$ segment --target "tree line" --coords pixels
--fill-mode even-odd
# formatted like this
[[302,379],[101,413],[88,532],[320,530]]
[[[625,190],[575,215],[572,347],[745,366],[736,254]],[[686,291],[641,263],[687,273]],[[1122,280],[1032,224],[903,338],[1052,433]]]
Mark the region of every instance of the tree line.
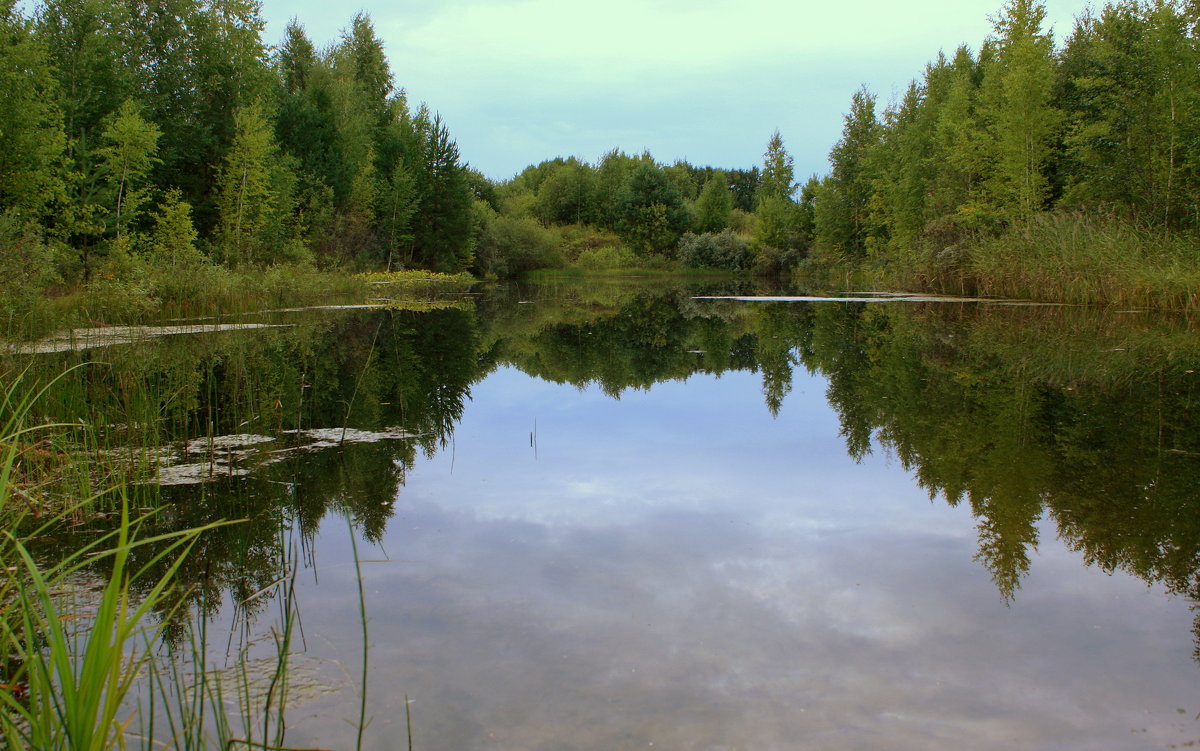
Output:
[[993,32],[975,53],[964,44],[951,55],[939,53],[899,100],[877,112],[877,98],[864,88],[854,93],[840,139],[829,154],[831,172],[811,184],[814,206],[811,242],[815,252],[835,261],[911,264],[919,254],[942,253],[974,238],[996,234],[1041,216],[1071,214],[1096,222],[1112,221],[1167,234],[1195,232],[1200,214],[1200,4],[1170,0],[1117,0],[1080,16],[1065,43],[1058,47],[1045,24],[1045,6],[1036,0],[1010,0],[993,20]]
[[[680,161],[663,165],[647,152],[635,156],[614,149],[592,164],[574,157],[550,159],[526,168],[510,180],[496,184],[480,214],[478,248],[481,263],[489,259],[508,272],[563,264],[568,260],[589,268],[665,264],[740,270],[777,271],[804,255],[810,233],[803,232],[805,204],[796,202],[793,160],[777,130],[770,138],[762,165],[743,169],[722,169]],[[571,228],[566,235],[583,231],[585,248],[575,248],[575,257],[566,260],[560,252],[572,243],[554,228]]]
[[445,123],[424,105],[411,109],[404,89],[398,87],[368,15],[358,13],[334,44],[320,50],[294,20],[278,46],[266,44],[257,0],[47,0],[26,14],[11,0],[0,0],[0,243],[10,281],[36,290],[56,282],[74,285],[105,276],[127,276],[146,266],[172,269],[214,263],[232,266],[314,262],[377,268],[407,265],[458,271],[471,265],[473,185],[480,180],[464,163]]

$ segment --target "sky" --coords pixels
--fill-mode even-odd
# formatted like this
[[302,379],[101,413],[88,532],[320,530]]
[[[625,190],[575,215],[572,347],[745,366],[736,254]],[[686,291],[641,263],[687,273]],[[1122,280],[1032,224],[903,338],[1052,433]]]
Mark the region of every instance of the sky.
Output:
[[[571,155],[592,163],[615,147],[634,154],[648,149],[660,162],[688,161],[696,164],[739,169],[761,163],[768,139],[777,128],[794,159],[797,179],[828,171],[827,152],[838,139],[852,93],[864,84],[883,105],[898,97],[940,49],[949,53],[965,41],[975,49],[989,33],[1001,0],[814,2],[810,0],[608,0],[604,3],[555,0],[367,0],[360,5],[311,0],[263,0],[267,42],[278,42],[289,19],[297,18],[317,45],[333,44],[358,10],[368,12],[385,47],[398,86],[405,88],[413,104],[424,102],[443,116],[466,161],[492,179],[503,180],[542,160]],[[1061,41],[1086,0],[1047,0],[1047,19]]]

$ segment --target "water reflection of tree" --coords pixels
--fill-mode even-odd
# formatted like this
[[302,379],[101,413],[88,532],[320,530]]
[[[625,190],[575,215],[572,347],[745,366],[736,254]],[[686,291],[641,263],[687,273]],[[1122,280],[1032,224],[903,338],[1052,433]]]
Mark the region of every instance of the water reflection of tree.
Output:
[[[461,415],[471,385],[491,364],[481,357],[474,315],[461,309],[426,312],[370,311],[269,332],[261,337],[178,338],[155,342],[154,346],[111,350],[112,365],[75,371],[48,395],[42,407],[49,414],[76,415],[100,425],[123,421],[140,428],[134,437],[126,430],[112,431],[110,441],[137,440],[149,445],[176,446],[198,437],[253,433],[276,437],[265,451],[282,452],[247,478],[220,478],[202,485],[164,488],[158,498],[142,487],[137,505],[157,504],[161,510],[142,525],[146,535],[235,519],[246,521],[214,529],[201,537],[177,582],[179,590],[202,609],[217,609],[225,599],[242,604],[249,616],[266,601],[253,596],[278,579],[287,555],[282,547],[289,529],[308,539],[331,512],[348,516],[365,539],[379,539],[392,512],[394,502],[418,451],[429,455],[445,445]],[[295,428],[401,429],[412,437],[315,450],[303,449],[307,439]],[[62,532],[71,545],[93,534],[102,521]],[[135,562],[150,561],[157,552],[151,545],[135,550]],[[42,364],[47,373],[63,364],[53,359]],[[243,461],[252,466],[265,457],[253,455]],[[120,453],[136,454],[138,447],[121,447]],[[45,544],[64,545],[58,536]]]
[[1059,536],[1088,562],[1109,571],[1123,570],[1200,602],[1200,417],[1195,409],[1197,352],[1188,331],[1175,335],[1170,325],[1137,321],[1123,328],[1100,313],[993,309],[902,308],[860,305],[818,307],[800,354],[804,363],[823,372],[829,380],[828,398],[839,414],[849,453],[859,458],[870,450],[872,436],[913,472],[921,486],[955,506],[966,499],[979,523],[979,559],[989,570],[1004,599],[1012,600],[1030,566],[1030,553],[1038,542],[1038,521],[1045,515],[1056,521]]
[[[212,433],[259,432],[274,436],[293,428],[403,427],[415,437],[290,456],[244,479],[165,492],[160,527],[171,530],[234,517],[253,521],[216,530],[200,541],[186,583],[199,603],[245,599],[274,580],[284,559],[281,529],[310,537],[330,513],[348,515],[369,540],[380,537],[417,452],[430,455],[447,444],[473,384],[502,362],[555,383],[596,384],[612,396],[667,380],[739,370],[761,373],[765,406],[775,415],[783,406],[796,364],[824,375],[849,453],[860,459],[877,443],[893,453],[929,493],[954,505],[966,502],[978,521],[979,555],[1006,601],[1016,596],[1038,541],[1039,520],[1051,519],[1066,544],[1106,571],[1124,570],[1200,602],[1200,414],[1195,410],[1198,356],[1191,332],[1165,322],[1084,311],[956,306],[901,307],[866,303],[767,305],[696,299],[680,288],[613,289],[591,296],[560,286],[481,300],[479,316],[461,310],[357,313],[257,336],[182,341],[134,355],[114,349],[111,367],[91,369],[49,397],[52,408],[102,424],[156,425],[164,443]],[[530,294],[535,305],[516,304]]]

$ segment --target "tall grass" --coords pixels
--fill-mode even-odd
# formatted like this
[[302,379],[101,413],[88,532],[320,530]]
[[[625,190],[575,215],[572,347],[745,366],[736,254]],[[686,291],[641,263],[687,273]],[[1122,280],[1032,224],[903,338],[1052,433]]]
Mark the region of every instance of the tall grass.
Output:
[[[50,750],[98,751],[124,745],[124,734],[130,718],[122,716],[125,699],[151,652],[135,645],[154,643],[166,619],[151,624],[150,614],[166,605],[169,618],[172,579],[204,528],[136,539],[136,530],[143,518],[132,518],[125,502],[117,529],[48,566],[38,564],[11,531],[5,533],[7,546],[19,562],[8,583],[13,593],[0,624],[0,641],[20,666],[8,683],[21,685],[22,700],[9,691],[0,695],[7,711],[0,720],[8,746]],[[59,589],[70,577],[101,557],[111,558],[112,570],[93,607],[80,612],[71,598],[60,596]],[[155,565],[169,557],[169,565],[134,602],[131,596],[132,584],[143,580]],[[139,568],[130,566],[131,551],[137,546],[155,545],[167,542]]]
[[[187,749],[234,748],[282,749],[288,677],[296,610],[293,603],[294,561],[286,562],[276,584],[249,597],[265,596],[268,589],[281,588],[281,626],[271,631],[275,647],[265,691],[252,686],[246,647],[229,671],[211,671],[207,662],[208,622],[177,612],[186,598],[177,588],[178,573],[200,537],[228,521],[162,534],[141,534],[156,510],[135,514],[123,487],[82,497],[49,513],[32,505],[29,486],[38,481],[20,467],[24,458],[42,444],[44,435],[69,426],[31,423],[31,408],[54,382],[34,390],[20,373],[0,389],[0,746],[51,751],[103,751],[135,745],[140,736],[142,747]],[[119,497],[120,514],[114,528],[49,559],[32,554],[28,541],[55,533],[71,516],[86,512],[111,494]],[[171,652],[164,668],[159,663],[165,629],[182,620],[188,649]]]
[[1015,223],[998,235],[976,235],[947,247],[930,247],[904,254],[884,270],[884,282],[946,292],[1070,303],[1127,306],[1192,312],[1200,309],[1200,256],[1197,239],[1154,228],[1139,227],[1126,221],[1074,213],[1043,214]]

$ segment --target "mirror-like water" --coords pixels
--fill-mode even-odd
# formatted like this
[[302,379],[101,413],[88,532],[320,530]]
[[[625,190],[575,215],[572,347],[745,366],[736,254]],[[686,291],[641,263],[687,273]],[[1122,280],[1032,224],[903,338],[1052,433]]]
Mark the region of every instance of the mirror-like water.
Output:
[[714,299],[747,289],[562,285],[493,290],[470,305],[434,311],[353,310],[277,313],[261,322],[286,325],[43,356],[48,371],[85,359],[101,361],[51,395],[45,410],[106,425],[116,454],[153,434],[155,451],[125,453],[167,475],[191,464],[193,482],[163,487],[170,525],[189,526],[232,516],[253,521],[212,532],[185,576],[219,623],[275,577],[290,543],[303,548],[296,590],[303,630],[287,741],[294,747],[351,747],[360,710],[362,629],[348,515],[358,544],[369,622],[366,748],[407,748],[406,696],[417,749],[792,749],[1127,749],[1183,747],[1200,741],[1200,658],[1196,612],[1200,588],[1200,348],[1188,323],[1138,313],[967,303]]

